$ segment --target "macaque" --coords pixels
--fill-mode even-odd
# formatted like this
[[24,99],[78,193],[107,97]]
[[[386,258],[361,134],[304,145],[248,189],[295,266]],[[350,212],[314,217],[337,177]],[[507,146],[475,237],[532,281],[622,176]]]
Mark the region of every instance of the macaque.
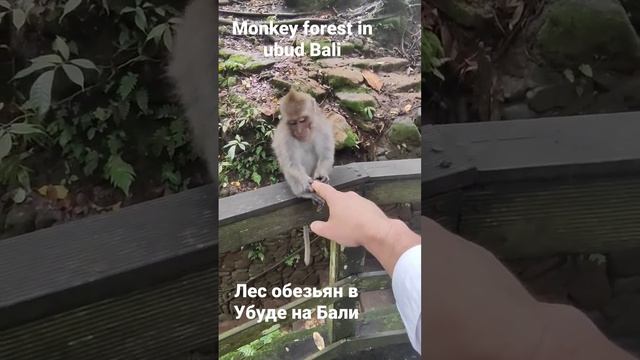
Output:
[[312,191],[311,184],[315,179],[327,183],[333,166],[335,147],[332,126],[323,114],[315,100],[308,94],[292,90],[280,100],[280,107],[281,119],[274,132],[272,145],[282,172],[294,195],[304,198],[309,198],[319,207],[324,206],[324,200]]
[[[324,200],[312,190],[311,184],[315,179],[327,183],[333,166],[335,147],[332,125],[325,117],[315,100],[308,94],[292,90],[280,100],[280,108],[281,118],[274,132],[272,146],[285,179],[294,195],[298,197],[311,199],[320,210],[324,205]],[[303,232],[305,252],[304,261],[307,266],[310,262],[310,246],[308,225],[304,225]]]
[[212,181],[217,178],[216,159],[218,137],[217,128],[218,124],[217,93],[217,66],[215,48],[215,44],[218,40],[217,35],[217,4],[211,0],[193,0],[187,6],[181,23],[177,28],[172,55],[168,70],[169,75],[175,84],[178,96],[185,109],[187,118],[190,124],[195,150],[206,163]]

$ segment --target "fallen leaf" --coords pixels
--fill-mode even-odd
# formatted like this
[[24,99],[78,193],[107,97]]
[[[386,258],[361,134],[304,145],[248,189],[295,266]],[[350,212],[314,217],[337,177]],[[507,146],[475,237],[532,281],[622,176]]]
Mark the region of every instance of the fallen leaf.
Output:
[[581,71],[586,77],[591,78],[593,77],[593,71],[590,65],[586,64],[583,64],[579,66],[580,73]]
[[381,90],[383,86],[383,82],[382,81],[376,74],[369,70],[363,70],[362,73],[363,76],[370,87],[377,91]]
[[407,104],[404,108],[404,112],[407,113],[412,109],[412,105],[411,104]]
[[565,69],[563,73],[568,80],[572,83],[576,82],[575,81],[575,76],[572,70],[570,69]]
[[314,342],[318,350],[323,350],[325,347],[325,343],[323,338],[321,334],[317,332],[314,332],[313,335]]
[[58,200],[62,200],[66,198],[67,197],[69,192],[67,188],[65,186],[61,185],[54,185],[53,188],[55,192],[55,196]]

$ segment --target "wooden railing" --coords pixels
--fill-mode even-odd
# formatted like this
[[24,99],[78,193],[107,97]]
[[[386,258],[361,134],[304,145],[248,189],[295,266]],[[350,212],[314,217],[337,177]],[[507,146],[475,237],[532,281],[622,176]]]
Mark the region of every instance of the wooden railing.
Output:
[[[236,250],[245,245],[284,233],[327,216],[327,212],[317,214],[310,202],[294,198],[286,184],[283,183],[220,199],[219,239],[221,253]],[[334,167],[331,184],[341,190],[351,190],[357,192],[380,205],[402,203],[418,203],[421,197],[420,176],[421,163],[419,159],[359,163]],[[384,331],[380,333],[356,336],[356,322],[352,320],[329,321],[326,331],[327,346],[324,350],[310,354],[304,354],[297,358],[320,359],[339,358],[347,352],[377,345],[390,345],[409,341],[404,331]],[[365,253],[362,248],[345,249],[342,253],[332,241],[330,253],[330,286],[343,288],[356,287],[360,292],[390,288],[390,278],[383,271],[364,273],[362,266]],[[272,331],[295,320],[290,317],[292,309],[312,309],[319,305],[329,305],[336,309],[354,309],[355,299],[343,298],[304,298],[296,300],[283,307],[289,316],[275,325],[271,322],[250,321],[220,335],[219,347],[220,357],[265,335],[265,331]]]
[[525,257],[559,253],[594,253],[640,247],[640,112],[624,113],[466,124],[423,126],[423,214],[434,218],[458,232],[504,257]]
[[0,240],[0,360],[44,359],[175,359],[197,349],[214,353],[216,349],[217,237],[216,226],[217,212],[215,187],[210,185],[125,208],[106,215],[95,216],[8,239]]

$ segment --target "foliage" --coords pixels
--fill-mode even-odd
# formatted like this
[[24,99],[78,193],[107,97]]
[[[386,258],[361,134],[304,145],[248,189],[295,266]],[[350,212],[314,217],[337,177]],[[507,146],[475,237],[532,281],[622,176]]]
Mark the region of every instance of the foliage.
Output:
[[[30,168],[45,171],[42,161],[52,161],[44,154],[55,154],[64,167],[67,180],[103,178],[128,195],[144,163],[145,178],[152,178],[176,191],[184,189],[191,180],[183,172],[196,158],[190,146],[187,125],[178,106],[169,104],[176,101],[169,93],[170,88],[163,82],[167,55],[171,48],[178,11],[169,5],[157,5],[141,0],[137,0],[128,6],[85,0],[59,0],[41,3],[30,0],[0,1],[0,22],[10,21],[18,41],[14,44],[18,69],[11,82],[15,93],[10,104],[12,118],[7,125],[0,125],[0,185],[29,187]],[[37,31],[44,27],[56,34],[49,41],[32,45],[41,55],[22,58],[20,37],[26,30]],[[16,132],[16,126],[35,130],[30,133]]]
[[289,254],[285,260],[284,263],[286,266],[293,267],[300,259],[300,254],[296,253],[291,253],[293,254]]
[[232,178],[242,181],[250,181],[258,185],[277,182],[278,165],[270,147],[274,126],[261,117],[258,109],[241,96],[233,94],[222,97],[220,105],[220,113],[222,138],[218,171],[220,186],[224,188],[230,184]]
[[251,261],[259,260],[264,263],[265,252],[264,254],[265,250],[264,245],[260,242],[251,245],[251,248],[248,257]]
[[444,76],[438,68],[448,60],[444,56],[444,51],[441,42],[435,34],[429,30],[423,29],[421,44],[422,71],[425,73],[432,73],[442,80],[444,80]]

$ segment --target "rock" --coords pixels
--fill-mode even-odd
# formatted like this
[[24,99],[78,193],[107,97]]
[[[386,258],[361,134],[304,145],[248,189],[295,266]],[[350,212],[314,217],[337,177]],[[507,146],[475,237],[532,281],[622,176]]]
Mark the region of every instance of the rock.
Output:
[[634,276],[632,277],[616,278],[613,282],[613,288],[614,296],[620,296],[625,294],[629,294],[633,293],[640,294],[640,276]]
[[309,94],[315,98],[319,99],[325,96],[327,92],[326,90],[320,83],[313,79],[308,77],[303,78],[299,77],[291,78],[279,77],[275,77],[271,79],[271,84],[275,87],[285,92],[292,88],[296,89]]
[[36,211],[33,206],[26,204],[20,204],[18,205],[14,205],[8,212],[5,219],[4,229],[13,236],[35,231],[35,225]]
[[421,116],[421,107],[418,107],[414,113],[413,116],[413,120],[415,125],[419,127],[422,125]]
[[503,96],[505,100],[516,100],[524,97],[528,89],[527,82],[528,81],[523,78],[506,75],[500,79]]
[[321,67],[329,68],[351,66],[361,68],[370,69],[376,71],[395,71],[403,69],[409,64],[408,60],[401,58],[384,57],[380,58],[369,59],[351,58],[336,58],[322,59],[317,62]]
[[347,109],[366,117],[365,109],[369,107],[375,107],[377,103],[376,99],[372,95],[365,93],[341,92],[337,92],[336,96],[339,100],[341,105]]
[[352,41],[353,46],[357,49],[362,49],[364,45],[364,41],[362,39],[358,38],[354,38]]
[[36,214],[35,221],[35,229],[41,229],[49,227],[53,225],[57,222],[61,222],[63,218],[63,214],[59,209],[53,208],[48,208],[44,209],[39,209]]
[[266,57],[259,54],[253,54],[237,51],[236,50],[222,49],[220,52],[220,57],[227,59],[220,65],[223,70],[242,70],[248,72],[259,72],[277,63],[276,58]]
[[632,276],[640,275],[640,248],[635,248],[633,249],[629,249],[612,252],[609,256],[610,270],[612,275],[617,277]]
[[544,17],[543,23],[537,34],[536,46],[542,57],[556,65],[567,66],[594,63],[597,59],[600,67],[624,69],[632,69],[638,67],[637,62],[640,57],[640,41],[624,9],[617,0],[558,0],[551,5]]
[[514,104],[510,104],[506,106],[502,109],[502,119],[505,120],[528,119],[533,119],[539,116],[533,111],[531,109],[526,103],[516,103]]
[[284,2],[286,6],[293,9],[309,11],[312,10],[318,10],[326,7],[336,2],[336,0],[285,0]]
[[419,129],[410,118],[406,117],[401,117],[394,120],[389,130],[389,139],[392,144],[396,145],[400,145],[404,144],[416,147],[419,147],[421,144],[421,135]]
[[407,75],[395,73],[383,73],[379,74],[379,78],[383,81],[384,86],[383,88],[389,92],[395,93],[396,92],[405,92],[411,90],[419,90],[421,85],[421,75],[417,74]]
[[334,68],[323,70],[323,73],[328,84],[334,89],[339,89],[345,87],[351,87],[356,86],[363,82],[364,80],[363,76],[360,71],[358,71],[348,68]]
[[568,289],[569,295],[575,304],[582,309],[587,310],[594,310],[602,308],[608,303],[611,297],[611,290],[606,271],[606,262],[596,262],[583,258],[577,261],[575,274],[570,280],[568,284]]
[[332,124],[335,142],[335,150],[341,150],[345,148],[352,148],[356,146],[358,141],[358,137],[353,130],[344,117],[338,113],[332,112],[326,117]]
[[578,95],[573,84],[569,83],[565,83],[561,84],[544,86],[531,90],[527,94],[527,100],[529,107],[537,112],[543,112],[558,108],[562,108],[568,106],[577,100]]
[[232,272],[231,277],[235,282],[240,282],[245,281],[249,279],[249,274],[247,270],[245,269],[239,269]]
[[452,0],[436,0],[439,9],[444,12],[457,23],[469,27],[483,27],[487,22],[492,21],[494,16],[493,1]]

